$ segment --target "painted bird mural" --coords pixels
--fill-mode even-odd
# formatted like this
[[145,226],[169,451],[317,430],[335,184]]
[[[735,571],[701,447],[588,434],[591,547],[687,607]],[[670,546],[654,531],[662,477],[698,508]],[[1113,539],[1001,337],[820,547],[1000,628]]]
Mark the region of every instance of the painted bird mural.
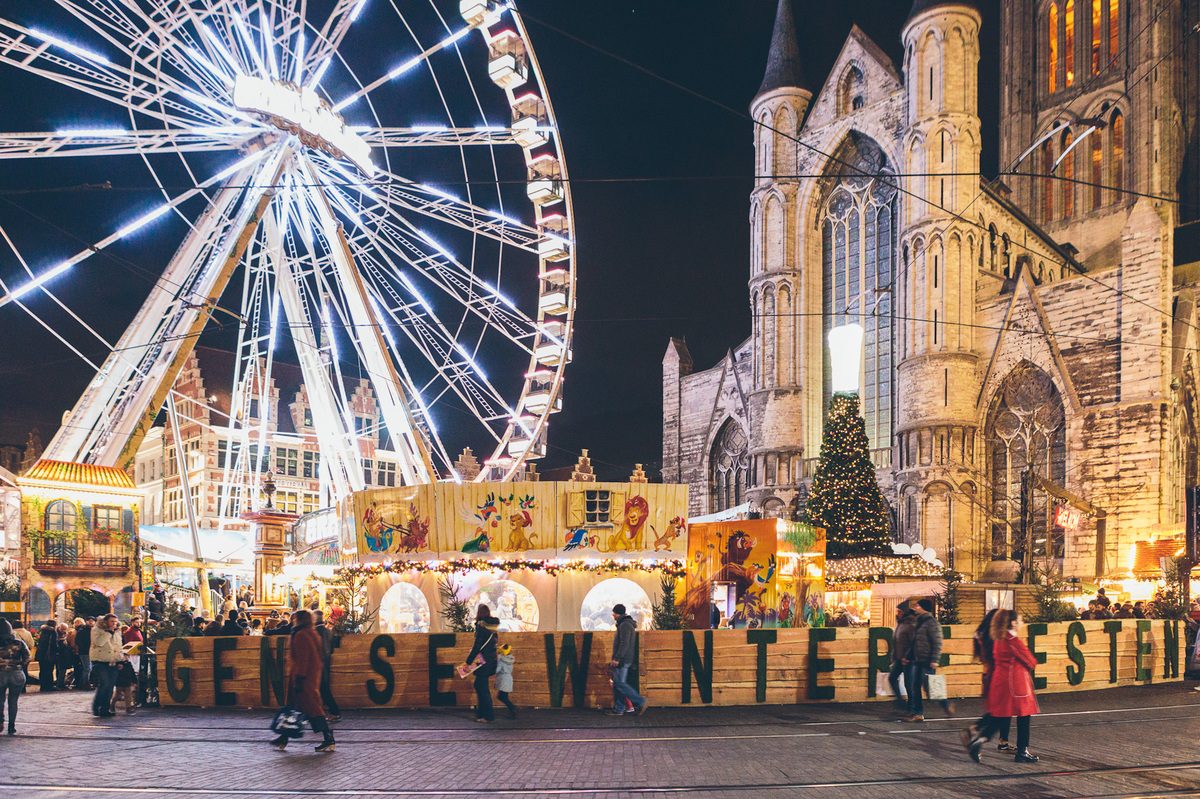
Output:
[[568,533],[563,549],[567,551],[578,548],[595,547],[598,540],[597,536],[593,535],[589,536],[588,531],[584,528],[579,528],[572,532]]

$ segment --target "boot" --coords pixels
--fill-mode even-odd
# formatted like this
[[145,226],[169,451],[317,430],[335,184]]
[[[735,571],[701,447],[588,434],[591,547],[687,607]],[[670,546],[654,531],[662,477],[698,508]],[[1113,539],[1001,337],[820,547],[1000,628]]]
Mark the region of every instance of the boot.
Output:
[[329,753],[335,750],[336,743],[331,730],[325,729],[322,743],[315,747],[315,751],[319,753]]
[[278,737],[271,741],[271,745],[275,748],[281,751],[285,750],[289,739],[283,735],[279,735]]
[[1031,764],[1039,762],[1039,758],[1031,753],[1027,747],[1018,751],[1014,758],[1014,762],[1023,763],[1029,763]]

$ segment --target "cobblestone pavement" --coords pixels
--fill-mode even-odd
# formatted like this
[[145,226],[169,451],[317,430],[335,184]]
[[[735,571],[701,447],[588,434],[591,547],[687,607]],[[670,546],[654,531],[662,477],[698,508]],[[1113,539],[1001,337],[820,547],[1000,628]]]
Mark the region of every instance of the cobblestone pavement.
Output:
[[350,711],[336,727],[338,747],[334,754],[315,755],[312,734],[282,753],[268,747],[267,711],[146,710],[101,721],[90,716],[87,694],[28,694],[22,699],[16,738],[0,738],[0,797],[83,799],[93,797],[471,797],[504,796],[652,799],[685,796],[701,799],[778,799],[801,796],[876,799],[895,797],[1143,797],[1200,795],[1200,694],[1178,684],[1041,697],[1043,715],[1034,720],[1032,749],[1042,757],[1040,765],[1019,765],[990,747],[981,766],[968,760],[958,742],[958,732],[978,709],[978,702],[960,702],[959,719],[945,719],[934,709],[925,725],[900,724],[883,704],[730,708],[651,708],[644,717],[609,717],[596,712],[533,709],[485,728],[471,722],[468,711]]

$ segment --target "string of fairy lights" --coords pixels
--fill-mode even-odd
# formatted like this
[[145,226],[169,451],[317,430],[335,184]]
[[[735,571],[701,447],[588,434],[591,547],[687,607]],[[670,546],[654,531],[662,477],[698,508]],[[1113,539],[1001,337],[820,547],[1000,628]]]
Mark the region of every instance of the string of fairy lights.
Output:
[[335,577],[374,577],[386,574],[429,574],[446,575],[485,572],[540,572],[552,576],[566,572],[589,573],[617,573],[638,571],[682,578],[686,572],[684,561],[673,558],[649,558],[627,559],[605,558],[545,558],[541,559],[521,558],[456,558],[447,560],[431,559],[408,559],[382,563],[353,564],[334,570]]

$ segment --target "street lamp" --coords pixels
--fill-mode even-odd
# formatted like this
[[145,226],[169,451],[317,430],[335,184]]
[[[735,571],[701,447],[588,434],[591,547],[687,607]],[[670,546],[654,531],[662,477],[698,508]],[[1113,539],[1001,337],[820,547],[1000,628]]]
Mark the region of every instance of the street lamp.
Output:
[[857,394],[859,390],[864,332],[862,325],[851,323],[832,328],[828,334],[828,344],[830,353],[831,387],[833,393]]

